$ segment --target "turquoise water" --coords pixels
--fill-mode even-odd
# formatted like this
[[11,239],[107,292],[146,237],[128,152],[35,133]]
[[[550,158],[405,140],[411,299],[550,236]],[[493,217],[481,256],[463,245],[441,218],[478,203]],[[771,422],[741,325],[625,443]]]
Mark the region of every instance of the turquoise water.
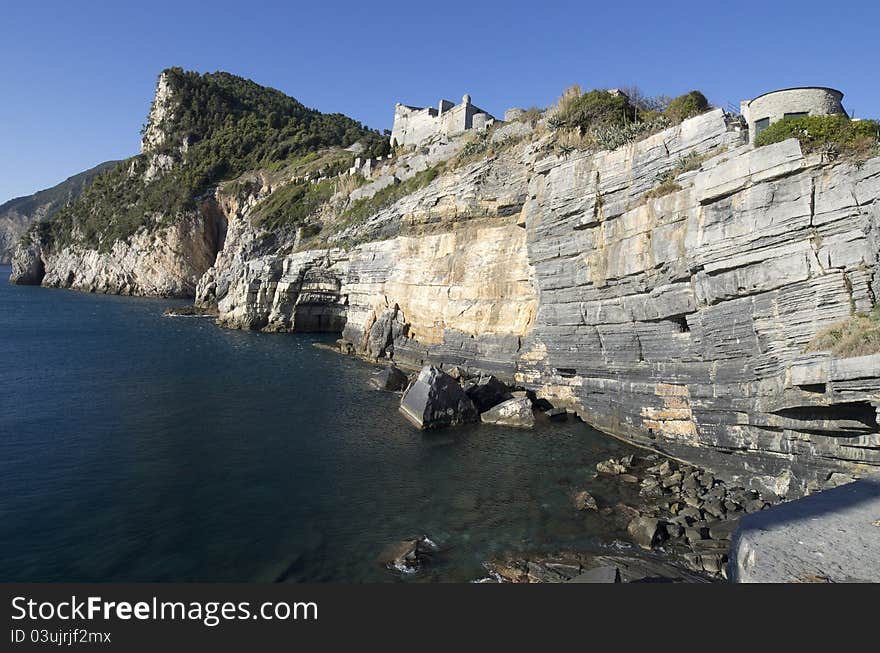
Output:
[[385,544],[424,534],[452,548],[440,562],[406,580],[470,580],[481,575],[483,560],[500,551],[599,546],[615,537],[600,515],[575,513],[570,504],[572,490],[586,487],[609,502],[620,489],[591,478],[596,460],[628,452],[628,448],[578,422],[542,423],[532,432],[481,425],[425,435],[409,426],[397,411],[399,397],[370,389],[371,365],[311,346],[316,341],[333,342],[333,337],[238,332],[220,329],[209,319],[162,317],[165,307],[182,302],[94,295],[5,284],[10,268],[0,267],[0,456],[0,581],[214,581],[287,580],[361,582],[402,580],[376,561]]

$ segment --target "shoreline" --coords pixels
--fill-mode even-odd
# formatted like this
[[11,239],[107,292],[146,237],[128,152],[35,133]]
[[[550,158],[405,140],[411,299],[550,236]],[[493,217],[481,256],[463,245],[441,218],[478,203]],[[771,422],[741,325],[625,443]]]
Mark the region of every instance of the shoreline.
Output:
[[[706,469],[647,447],[634,444],[589,425],[575,413],[566,411],[566,419],[571,418],[609,437],[646,453],[597,462],[593,479],[602,476],[638,486],[640,502],[600,505],[587,489],[576,490],[572,498],[573,512],[596,512],[609,520],[608,533],[626,529],[634,553],[619,552],[606,554],[577,550],[565,550],[553,553],[508,552],[484,562],[488,575],[472,582],[609,582],[608,577],[617,578],[617,582],[716,582],[728,579],[727,566],[732,536],[741,517],[767,508],[781,501],[779,497],[762,497],[760,493],[737,485]],[[395,367],[408,372],[409,383],[413,381],[420,368],[390,359],[370,359],[341,339],[334,346],[324,343],[312,343],[313,347],[345,356],[353,356],[375,368]],[[615,566],[617,576],[605,574],[603,581],[577,581],[577,577]],[[463,372],[453,365],[460,381],[473,376],[473,371]],[[400,559],[389,562],[389,568],[405,569],[406,565]],[[606,545],[610,549],[619,549],[624,542],[614,539]],[[532,399],[533,411],[541,413]],[[513,393],[517,386],[508,386]]]

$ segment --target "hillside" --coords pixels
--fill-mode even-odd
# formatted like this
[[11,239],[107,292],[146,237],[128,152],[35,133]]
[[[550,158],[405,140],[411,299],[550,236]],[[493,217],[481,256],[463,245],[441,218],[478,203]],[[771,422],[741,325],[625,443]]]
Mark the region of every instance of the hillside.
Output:
[[31,195],[12,199],[0,206],[0,263],[9,263],[16,245],[21,236],[37,221],[50,219],[61,209],[75,200],[96,176],[111,168],[117,162],[109,161],[77,174],[50,188],[38,191]]
[[192,296],[198,279],[212,263],[223,242],[227,223],[214,195],[217,186],[250,170],[264,171],[282,184],[305,169],[314,174],[335,174],[350,165],[354,158],[351,146],[366,155],[381,155],[388,151],[387,139],[342,114],[323,114],[276,90],[224,72],[202,74],[173,68],[162,71],[143,136],[141,153],[118,163],[98,177],[78,199],[35,227],[22,239],[21,255],[33,263],[30,274],[14,275],[19,281],[123,294],[170,296]]
[[144,135],[142,153],[120,163],[101,178],[71,206],[57,214],[44,234],[44,246],[51,250],[71,243],[105,252],[117,241],[129,238],[140,229],[171,225],[199,207],[211,186],[255,168],[278,168],[303,156],[325,148],[349,146],[360,140],[371,151],[380,151],[387,147],[378,133],[341,114],[322,114],[275,90],[224,72],[202,75],[176,68],[163,71]]

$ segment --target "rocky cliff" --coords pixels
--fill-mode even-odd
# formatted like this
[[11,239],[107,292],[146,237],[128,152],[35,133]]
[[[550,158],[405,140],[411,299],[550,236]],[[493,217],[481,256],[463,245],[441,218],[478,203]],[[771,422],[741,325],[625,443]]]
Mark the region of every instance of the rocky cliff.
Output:
[[108,252],[74,245],[50,249],[34,244],[17,247],[12,262],[12,277],[18,283],[112,294],[185,298],[194,296],[197,281],[213,263],[217,252],[222,246],[226,228],[225,216],[215,207],[206,204],[202,211],[184,216],[171,225],[153,230],[143,229],[128,239],[115,241]]
[[53,187],[39,191],[31,195],[12,199],[0,206],[0,264],[10,263],[17,243],[34,223],[50,219],[56,212],[76,199],[96,176],[112,167],[116,162],[106,162],[71,177]]
[[[538,133],[477,161],[451,167],[429,184],[336,235],[327,248],[249,256],[241,248],[249,227],[239,228],[199,287],[198,301],[218,306],[221,324],[238,328],[342,332],[346,347],[373,358],[391,357],[404,364],[438,363],[463,365],[513,379],[609,433],[721,471],[752,486],[784,496],[827,483],[831,473],[869,474],[880,468],[880,431],[877,424],[880,383],[880,354],[839,360],[827,352],[805,353],[808,344],[821,329],[876,305],[880,215],[880,158],[857,165],[804,155],[795,139],[754,150],[737,122],[718,109],[613,152],[560,152]],[[673,174],[674,191],[657,198],[650,191]]]
[[342,148],[357,142],[364,152],[388,150],[387,140],[342,114],[322,114],[277,91],[227,73],[201,74],[170,68],[161,74],[142,139],[141,153],[102,172],[77,200],[40,222],[27,233],[13,259],[12,283],[35,284],[104,293],[193,297],[197,283],[212,264],[224,243],[227,219],[221,185],[263,165],[275,169],[275,176],[289,180],[316,158],[329,166],[340,163],[326,152],[345,152]]
[[[348,135],[300,160],[233,175],[201,196],[199,210],[158,221],[98,249],[33,244],[18,251],[15,274],[19,280],[106,292],[195,295],[197,304],[216,309],[222,326],[255,330],[339,332],[344,351],[413,366],[434,363],[490,372],[523,386],[608,433],[699,464],[749,486],[784,497],[880,470],[880,353],[844,359],[808,346],[823,329],[876,307],[880,284],[880,158],[860,161],[803,153],[797,139],[755,149],[737,117],[715,109],[612,151],[583,150],[563,143],[540,123],[514,122],[381,159],[366,180],[352,180],[338,169],[304,172],[305,161],[344,161]],[[148,186],[184,167],[198,143],[189,133],[149,127],[136,171]],[[160,85],[150,122],[161,126],[181,121],[186,103],[174,105],[174,88]]]

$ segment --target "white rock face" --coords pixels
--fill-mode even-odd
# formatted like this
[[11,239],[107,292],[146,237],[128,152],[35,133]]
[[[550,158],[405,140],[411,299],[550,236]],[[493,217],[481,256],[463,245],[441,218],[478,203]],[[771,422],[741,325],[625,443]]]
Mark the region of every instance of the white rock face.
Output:
[[42,252],[38,247],[20,248],[16,252],[11,280],[17,283],[30,284],[40,283],[44,286],[113,294],[170,297],[194,297],[197,282],[214,261],[217,249],[221,246],[225,230],[225,218],[218,212],[205,211],[182,218],[176,225],[149,232],[142,230],[126,241],[117,241],[110,251],[105,252],[73,246],[49,253]]
[[147,126],[141,142],[141,152],[145,153],[159,148],[165,144],[167,135],[162,128],[163,122],[173,120],[177,103],[172,90],[167,73],[163,72],[160,76],[157,85],[156,91],[148,119]]

